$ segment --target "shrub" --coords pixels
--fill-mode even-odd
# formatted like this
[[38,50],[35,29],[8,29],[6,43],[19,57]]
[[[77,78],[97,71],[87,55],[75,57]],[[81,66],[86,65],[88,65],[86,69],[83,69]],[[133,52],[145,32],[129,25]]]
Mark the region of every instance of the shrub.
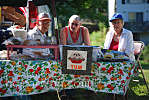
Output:
[[149,62],[149,45],[145,46],[145,47],[143,51],[143,55],[142,55],[144,62]]
[[91,44],[95,46],[99,46],[103,47],[104,45],[105,38],[107,30],[107,28],[105,24],[100,22],[98,25],[99,29],[99,31],[96,31],[95,33],[95,31],[91,33],[90,37],[91,41]]

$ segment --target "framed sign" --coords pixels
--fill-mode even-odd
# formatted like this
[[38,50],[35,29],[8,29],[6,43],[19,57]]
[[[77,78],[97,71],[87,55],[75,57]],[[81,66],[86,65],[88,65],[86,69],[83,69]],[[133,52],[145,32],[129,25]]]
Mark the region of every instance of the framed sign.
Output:
[[92,52],[93,48],[89,46],[82,47],[84,46],[79,47],[73,46],[75,47],[71,46],[63,46],[63,52],[62,67],[62,74],[67,74],[82,75],[89,75],[91,72],[92,55]]

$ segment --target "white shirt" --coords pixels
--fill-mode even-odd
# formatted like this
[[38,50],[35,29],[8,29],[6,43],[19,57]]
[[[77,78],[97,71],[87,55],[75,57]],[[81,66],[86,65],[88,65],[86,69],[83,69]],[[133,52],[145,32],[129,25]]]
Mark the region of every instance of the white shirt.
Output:
[[46,39],[46,34],[42,34],[38,28],[37,27],[36,25],[33,29],[34,30],[30,30],[28,33],[28,39],[35,40],[40,40],[41,44],[44,44]]
[[[34,40],[40,40],[41,44],[44,44],[46,39],[46,34],[42,34],[38,28],[37,27],[36,25],[33,29],[28,32],[28,39],[31,40],[29,39]],[[34,53],[35,51],[38,52],[42,52],[43,55],[47,55],[51,53],[50,52],[49,48],[27,48],[23,49],[23,54],[28,55],[32,57],[36,57],[35,58],[38,56],[34,55],[33,51]]]

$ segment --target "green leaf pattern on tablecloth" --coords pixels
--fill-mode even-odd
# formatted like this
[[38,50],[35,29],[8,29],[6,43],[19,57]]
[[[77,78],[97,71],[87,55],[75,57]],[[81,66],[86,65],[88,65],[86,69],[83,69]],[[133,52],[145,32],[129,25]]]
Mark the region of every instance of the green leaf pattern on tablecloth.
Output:
[[51,61],[24,61],[18,60],[20,61],[0,61],[0,66],[1,64],[0,71],[0,84],[1,82],[0,89],[0,96],[7,96],[24,95],[28,95],[40,93],[49,91],[50,90],[58,90],[76,88],[83,88],[95,91],[113,93],[120,94],[124,94],[127,88],[126,88],[129,82],[129,81],[133,74],[134,68],[134,63],[132,62],[100,62],[92,63],[91,75],[80,75],[62,74],[61,69],[63,68],[60,66],[60,62],[49,60]]

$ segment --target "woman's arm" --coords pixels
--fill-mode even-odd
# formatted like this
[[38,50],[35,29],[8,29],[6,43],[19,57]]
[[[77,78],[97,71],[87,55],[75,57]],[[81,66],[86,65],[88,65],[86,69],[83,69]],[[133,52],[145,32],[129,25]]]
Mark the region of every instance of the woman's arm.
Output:
[[88,29],[85,27],[84,28],[84,32],[83,33],[85,34],[83,34],[85,45],[91,45],[90,41],[90,37]]
[[125,53],[128,55],[133,55],[134,54],[134,50],[133,37],[132,32],[130,32],[127,37],[127,45],[125,49]]

